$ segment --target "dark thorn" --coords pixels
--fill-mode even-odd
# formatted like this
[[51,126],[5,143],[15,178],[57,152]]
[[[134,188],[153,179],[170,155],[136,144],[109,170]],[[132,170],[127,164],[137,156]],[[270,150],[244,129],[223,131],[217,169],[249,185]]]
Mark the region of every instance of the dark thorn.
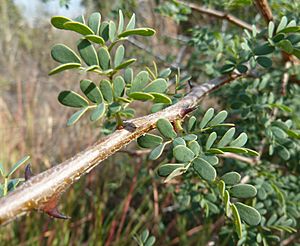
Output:
[[194,86],[192,84],[191,80],[188,80],[188,84],[191,90]]
[[187,114],[195,110],[197,108],[195,107],[189,107],[191,108],[182,109],[180,113],[181,117],[183,117]]
[[50,210],[45,212],[50,216],[54,218],[61,219],[62,219],[66,220],[72,218],[63,214],[58,211],[57,207],[54,208]]
[[25,181],[29,180],[32,176],[34,176],[31,170],[31,164],[30,163],[26,165],[25,170]]

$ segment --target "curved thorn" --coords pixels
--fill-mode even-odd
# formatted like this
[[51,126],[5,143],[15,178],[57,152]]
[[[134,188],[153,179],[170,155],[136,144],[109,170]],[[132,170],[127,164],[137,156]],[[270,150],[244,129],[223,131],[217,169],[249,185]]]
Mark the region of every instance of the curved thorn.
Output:
[[25,170],[25,181],[29,180],[33,175],[32,171],[31,170],[31,164],[30,163],[26,165]]
[[54,208],[50,210],[45,212],[50,216],[54,218],[61,219],[62,219],[66,220],[72,218],[63,214],[58,211],[57,207]]

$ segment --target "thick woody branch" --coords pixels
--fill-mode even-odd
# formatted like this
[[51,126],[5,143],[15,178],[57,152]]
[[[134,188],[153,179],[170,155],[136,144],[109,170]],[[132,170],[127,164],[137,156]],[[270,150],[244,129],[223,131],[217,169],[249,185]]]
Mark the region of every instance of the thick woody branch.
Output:
[[220,11],[212,9],[210,9],[197,5],[196,4],[183,1],[178,1],[178,2],[183,4],[198,12],[221,19],[226,20],[231,23],[238,26],[248,30],[251,31],[252,31],[252,26],[246,22],[230,14]]
[[267,24],[271,21],[273,21],[273,17],[272,12],[267,0],[255,0],[255,4],[257,8],[260,12],[261,14],[264,18]]
[[109,136],[101,140],[72,158],[31,178],[7,196],[0,199],[0,224],[5,224],[19,216],[23,215],[32,210],[40,210],[50,214],[56,207],[58,201],[62,193],[66,191],[70,186],[84,175],[89,172],[101,162],[134,140],[155,127],[156,121],[160,118],[166,118],[171,121],[182,118],[194,107],[205,94],[242,76],[234,73],[230,75],[225,75],[193,88],[191,92],[179,102],[159,112],[149,115],[131,120],[124,123],[124,128],[116,131]]

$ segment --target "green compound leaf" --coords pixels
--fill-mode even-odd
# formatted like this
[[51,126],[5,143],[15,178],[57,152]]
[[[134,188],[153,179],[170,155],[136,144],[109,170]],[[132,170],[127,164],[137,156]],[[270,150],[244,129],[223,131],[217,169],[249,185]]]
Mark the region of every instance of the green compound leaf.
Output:
[[274,52],[275,48],[268,43],[264,43],[266,44],[260,45],[255,47],[253,51],[255,55],[259,56],[264,55],[270,54],[270,53]]
[[111,61],[110,55],[107,49],[108,48],[101,47],[98,51],[98,56],[100,67],[104,70],[106,70],[110,68],[110,59]]
[[186,145],[186,143],[184,139],[180,137],[178,137],[174,139],[172,145],[173,143],[173,147],[175,147],[179,145],[187,146]]
[[117,67],[121,64],[124,58],[125,53],[125,49],[123,45],[120,45],[116,50],[114,60],[114,66]]
[[192,141],[188,143],[188,148],[192,150],[196,157],[197,156],[198,156],[201,150],[201,148],[198,142],[196,141]]
[[241,177],[239,173],[232,171],[234,172],[229,172],[223,175],[221,178],[226,184],[227,185],[234,185],[240,182],[241,178]]
[[170,175],[175,169],[180,168],[184,168],[185,164],[178,164],[166,163],[168,164],[164,164],[160,166],[159,165],[158,172],[157,170],[159,176],[164,177],[166,177]]
[[205,180],[210,181],[214,181],[216,177],[216,172],[215,168],[211,165],[205,160],[201,158],[195,158],[197,159],[193,160],[193,167],[196,172],[199,176]]
[[269,58],[264,56],[260,56],[259,58],[258,56],[256,60],[258,64],[265,68],[270,68],[272,65],[272,60]]
[[80,86],[81,90],[86,96],[89,100],[95,103],[100,103],[103,101],[103,97],[100,90],[92,81],[85,79],[80,81]]
[[101,14],[98,12],[94,12],[96,13],[92,13],[89,17],[88,21],[88,25],[90,28],[94,33],[94,34],[98,35],[99,33],[101,22]]
[[82,23],[74,21],[68,21],[63,24],[64,28],[64,29],[73,31],[78,33],[84,35],[94,34],[93,30],[89,28],[89,27]]
[[87,107],[89,103],[88,102],[87,100],[75,92],[71,91],[63,91],[59,94],[58,98],[59,102],[64,105],[66,106],[78,108],[85,107]]
[[48,74],[48,75],[52,75],[60,72],[66,70],[77,68],[81,67],[81,64],[77,63],[65,63],[67,64],[63,64],[51,70]]
[[138,28],[136,29],[128,30],[123,32],[118,35],[119,38],[122,38],[127,37],[133,35],[148,36],[152,36],[157,32],[154,29],[150,28]]
[[106,108],[105,105],[105,103],[100,103],[92,112],[90,116],[91,121],[97,121],[104,116]]
[[173,126],[172,125],[167,119],[163,118],[160,118],[156,123],[157,128],[162,135],[167,138],[173,139],[176,138],[177,134],[174,130]]
[[147,101],[148,100],[153,100],[154,98],[151,94],[142,92],[134,92],[130,94],[129,97],[135,100]]
[[110,21],[109,24],[109,39],[112,43],[115,39],[116,29],[116,26],[114,22],[112,21]]
[[6,176],[6,177],[10,177],[18,168],[29,160],[30,156],[26,156],[22,158],[22,159],[15,163]]
[[165,79],[161,78],[157,78],[159,79],[154,80],[147,85],[144,89],[143,91],[148,93],[152,92],[161,93],[165,92],[168,86],[168,85]]
[[248,198],[255,197],[257,193],[257,191],[255,187],[251,185],[247,184],[238,184],[232,187],[231,186],[230,192],[233,197],[240,198]]
[[208,124],[209,126],[213,126],[217,125],[221,123],[226,119],[228,114],[227,111],[223,110],[224,111],[220,111]]
[[100,30],[99,33],[102,38],[106,41],[109,39],[109,23],[107,21],[103,21],[100,26]]
[[67,63],[81,63],[81,61],[80,59],[74,51],[67,46],[63,44],[57,44],[53,46],[51,50],[51,54],[52,58],[56,61],[64,64]]
[[234,220],[235,228],[236,226],[236,231],[238,235],[239,238],[242,238],[242,225],[239,213],[237,207],[236,208],[235,204],[231,204],[230,207],[231,208]]
[[133,77],[133,69],[131,68],[126,68],[124,72],[124,79],[127,84],[128,84],[132,83]]
[[223,136],[220,140],[217,145],[218,147],[222,147],[226,146],[229,142],[231,142],[234,136],[235,132],[235,128],[233,127],[229,129]]
[[134,58],[127,60],[123,62],[123,63],[116,67],[115,66],[115,70],[118,70],[123,69],[127,67],[131,64],[135,62],[137,60]]
[[149,75],[147,71],[142,71],[137,74],[132,83],[131,90],[130,88],[130,93],[142,91],[143,89],[147,84],[149,80]]
[[118,29],[117,34],[119,34],[123,31],[124,27],[124,16],[121,9],[120,11],[119,9],[118,14],[119,12],[119,16]]
[[154,102],[156,103],[171,104],[172,102],[172,101],[169,97],[164,94],[152,92],[150,93],[154,98]]
[[65,29],[64,24],[67,22],[73,21],[72,20],[66,17],[60,16],[53,16],[51,19],[51,24],[55,27],[59,29]]
[[155,160],[159,158],[161,155],[167,143],[165,143],[167,142],[163,143],[154,148],[149,155],[149,159],[151,160]]
[[123,78],[124,77],[118,76],[117,77],[113,79],[113,88],[114,96],[116,97],[120,97],[122,96],[125,89],[125,82]]
[[217,138],[217,136],[216,132],[212,132],[209,136],[206,142],[206,145],[205,146],[208,151],[214,143]]
[[163,140],[162,137],[148,133],[138,138],[137,141],[138,145],[143,148],[152,148],[156,147],[161,144]]
[[86,35],[85,38],[90,41],[101,45],[104,45],[105,43],[104,39],[102,37],[95,35]]
[[246,133],[241,133],[237,138],[230,143],[230,146],[237,147],[241,147],[245,145],[248,139],[248,138]]
[[214,114],[214,110],[213,108],[209,108],[204,115],[199,125],[199,128],[202,129],[207,125],[209,121],[213,118]]
[[108,80],[105,79],[101,81],[99,86],[103,96],[108,103],[112,103],[113,101],[113,92],[111,84]]
[[178,160],[180,162],[187,163],[185,162],[190,162],[195,156],[194,152],[187,147],[183,145],[177,145],[173,150],[173,154],[177,161]]
[[82,109],[73,114],[68,120],[67,122],[67,126],[70,126],[76,123],[83,115],[88,109],[89,108],[82,108]]
[[261,216],[259,212],[254,208],[252,207],[239,202],[238,201],[235,205],[239,213],[241,219],[246,223],[251,226],[258,226],[261,221]]
[[130,20],[129,21],[126,27],[126,30],[130,30],[135,28],[135,22],[136,22],[135,18],[135,14],[133,13]]
[[95,65],[99,65],[96,51],[92,44],[87,40],[85,39],[79,41],[77,47],[80,54],[80,55],[87,65],[90,66]]

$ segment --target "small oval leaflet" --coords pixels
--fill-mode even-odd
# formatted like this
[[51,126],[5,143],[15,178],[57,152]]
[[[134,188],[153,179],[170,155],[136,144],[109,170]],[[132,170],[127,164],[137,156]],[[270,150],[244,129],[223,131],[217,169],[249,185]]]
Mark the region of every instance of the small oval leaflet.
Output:
[[104,116],[105,110],[106,108],[104,103],[100,103],[92,112],[90,116],[91,121],[96,121],[100,119],[100,118]]
[[221,178],[227,185],[234,185],[240,182],[241,178],[240,174],[236,172],[232,171],[234,172],[229,172],[223,175]]
[[105,43],[104,39],[102,37],[95,35],[86,35],[85,38],[90,41],[101,45],[104,45]]
[[224,111],[221,111],[210,121],[208,125],[211,126],[217,125],[221,123],[226,119],[228,114],[227,111],[223,110]]
[[73,31],[78,33],[84,35],[94,34],[93,30],[92,30],[87,26],[86,25],[79,22],[73,21],[68,21],[63,24],[64,28],[65,29]]
[[186,146],[186,143],[183,138],[179,137],[178,137],[174,139],[173,142],[173,146],[175,147],[179,145],[183,145]]
[[187,163],[185,162],[190,162],[195,156],[194,152],[187,147],[183,145],[177,145],[173,150],[173,154],[177,161],[178,160],[180,162]]
[[238,202],[236,203],[235,204],[237,209],[239,213],[241,219],[247,223],[247,224],[252,226],[256,226],[260,223],[261,219],[261,216],[259,212],[254,208],[239,202]]
[[119,76],[117,76],[117,77],[113,79],[113,86],[114,96],[117,97],[121,97],[123,94],[125,87],[125,83],[123,77]]
[[141,91],[142,91],[144,87],[145,87],[149,80],[149,75],[147,71],[142,71],[137,74],[132,83],[131,90],[130,88],[130,93]]
[[72,20],[66,17],[60,16],[53,16],[51,19],[51,24],[55,27],[59,29],[65,29],[64,24],[67,22],[72,21]]
[[269,58],[265,56],[260,56],[259,58],[258,56],[256,60],[258,64],[265,68],[270,68],[272,65],[272,60]]
[[204,179],[204,180],[211,181],[215,180],[216,176],[216,172],[215,168],[208,163],[208,162],[201,158],[196,158],[193,162],[193,167],[194,169],[200,177]]
[[215,109],[211,108],[207,110],[202,119],[199,125],[200,130],[201,129],[204,128],[213,117],[214,115],[214,110]]
[[239,147],[241,147],[245,145],[248,139],[247,134],[245,133],[241,133],[237,138],[230,143],[230,146]]
[[236,204],[231,204],[230,207],[231,208],[234,219],[234,223],[236,228],[236,231],[240,239],[242,236],[242,225],[239,213],[236,206],[234,205]]
[[153,100],[154,98],[151,94],[142,92],[134,92],[130,94],[129,97],[136,100],[146,101],[149,100]]
[[206,145],[205,146],[207,150],[209,150],[217,138],[217,136],[216,132],[212,132],[209,136],[206,142]]
[[155,34],[156,33],[154,29],[148,28],[136,28],[138,29],[127,30],[123,32],[118,35],[119,38],[131,36],[130,35],[151,36]]
[[113,92],[111,84],[108,80],[105,79],[100,82],[100,86],[99,86],[103,96],[107,102],[112,103],[113,101]]
[[69,126],[75,124],[83,115],[88,109],[89,108],[82,108],[82,109],[73,114],[68,120],[67,122],[67,126]]
[[159,131],[164,137],[172,139],[176,137],[177,135],[177,134],[174,130],[174,129],[172,125],[167,119],[161,118],[156,123],[156,125]]
[[89,106],[88,105],[88,101],[84,98],[75,92],[71,91],[63,91],[59,94],[58,98],[59,102],[64,105],[66,106],[78,108],[85,107]]
[[230,189],[230,192],[233,197],[240,198],[250,198],[256,196],[257,192],[256,188],[254,186],[247,184],[238,184],[234,186]]
[[218,147],[222,147],[226,146],[229,142],[231,142],[234,136],[235,132],[235,128],[233,127],[229,129],[223,136],[220,140],[217,145]]
[[172,102],[172,101],[167,95],[160,93],[152,92],[150,93],[154,98],[154,102],[157,103],[171,104]]
[[74,51],[67,46],[63,44],[57,44],[53,46],[51,50],[51,55],[54,60],[61,63],[81,63],[81,61],[80,59]]
[[90,66],[95,65],[99,65],[98,61],[97,54],[94,47],[93,46],[87,39],[84,39],[79,41],[77,47],[80,54],[80,55],[87,65]]
[[100,67],[104,70],[106,70],[110,68],[110,55],[107,49],[103,47],[101,47],[98,51],[98,56]]
[[163,151],[167,143],[162,143],[152,150],[149,156],[150,161],[151,160],[155,160],[159,158]]
[[93,30],[94,34],[98,35],[99,33],[101,21],[101,14],[99,12],[95,12],[91,14],[88,19],[88,26]]
[[168,85],[165,79],[161,78],[157,78],[159,79],[154,80],[151,82],[145,87],[143,91],[146,92],[150,93],[151,92],[161,93],[165,92],[168,86]]
[[138,138],[137,141],[138,145],[143,148],[152,148],[156,147],[162,143],[163,139],[159,136],[152,134],[147,133],[147,134],[144,135]]
[[66,70],[77,68],[81,67],[81,64],[77,63],[65,63],[67,64],[63,64],[51,70],[48,74],[48,75],[52,75],[60,72]]
[[159,167],[158,170],[158,175],[162,177],[166,177],[170,175],[175,169],[179,168],[183,168],[185,164],[175,164],[167,163],[169,164],[164,164]]
[[121,64],[124,58],[125,50],[124,46],[122,45],[120,45],[116,50],[114,60],[114,66],[117,67]]
[[95,103],[100,103],[104,100],[103,99],[100,89],[91,81],[86,79],[80,81],[80,87],[82,91],[87,97],[89,100]]

